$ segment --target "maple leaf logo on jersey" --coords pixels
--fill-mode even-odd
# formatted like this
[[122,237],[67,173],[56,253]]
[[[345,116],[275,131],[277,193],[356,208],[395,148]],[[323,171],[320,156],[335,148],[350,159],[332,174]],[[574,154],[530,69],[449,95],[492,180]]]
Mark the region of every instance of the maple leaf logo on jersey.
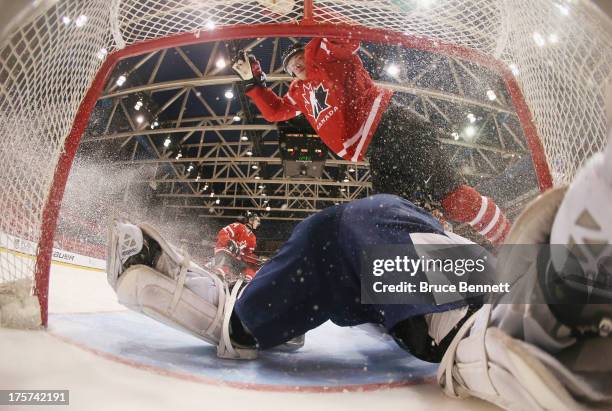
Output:
[[321,83],[315,88],[310,84],[303,86],[304,93],[303,96],[307,107],[310,106],[310,111],[308,114],[312,117],[317,121],[320,115],[325,111],[332,107],[327,103],[328,91]]

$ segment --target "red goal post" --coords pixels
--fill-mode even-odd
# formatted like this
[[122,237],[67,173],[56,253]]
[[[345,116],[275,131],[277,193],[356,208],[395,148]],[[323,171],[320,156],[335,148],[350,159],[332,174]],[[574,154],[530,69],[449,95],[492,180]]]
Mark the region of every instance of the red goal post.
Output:
[[[0,224],[0,232],[38,244],[34,266],[21,261],[6,239],[0,238],[0,284],[26,278],[34,279],[34,291],[39,299],[42,325],[47,325],[49,274],[54,235],[64,190],[73,160],[92,111],[117,63],[126,58],[161,49],[220,40],[262,37],[308,37],[353,38],[374,43],[394,44],[467,60],[496,72],[503,80],[519,119],[531,153],[539,185],[542,190],[568,181],[582,161],[605,145],[605,115],[602,101],[603,87],[612,67],[612,52],[607,47],[610,21],[590,5],[576,4],[574,8],[553,0],[515,1],[516,5],[530,8],[519,12],[529,14],[527,21],[518,23],[502,13],[512,11],[504,0],[476,0],[466,7],[453,0],[341,0],[215,1],[185,0],[179,1],[68,0],[57,2],[33,19],[15,29],[1,45],[0,62],[6,65],[1,72],[0,106],[9,120],[0,129],[3,138],[36,135],[31,140],[0,150],[0,166],[10,181],[9,188],[0,193],[0,206],[7,204],[10,196],[16,194],[20,205],[25,208]],[[572,20],[571,28],[583,34],[571,48],[588,47],[572,56],[583,58],[599,53],[604,55],[591,69],[586,71],[580,61],[542,76],[540,67],[566,60],[567,52],[559,57],[543,52],[534,30],[540,30],[553,43],[549,26],[569,29],[564,7],[568,7]],[[44,66],[54,64],[80,64],[73,72],[66,68],[48,73],[40,72],[36,59]],[[61,113],[39,113],[42,117],[22,130],[13,126],[32,118],[32,110],[53,110]],[[564,90],[576,82],[573,70],[581,65],[580,80],[600,82],[592,86],[577,84],[577,90]],[[28,169],[27,160],[32,157],[39,160],[41,155],[47,164]],[[499,31],[478,25],[478,18],[500,24]],[[574,149],[570,140],[589,139],[586,148]],[[20,183],[19,179],[40,171],[33,184]],[[590,99],[596,107],[586,110],[574,106]],[[47,151],[35,146],[46,140],[53,142]],[[516,78],[510,65],[518,65],[521,74]],[[531,27],[534,21],[541,21],[543,28]],[[411,17],[423,17],[423,21],[411,23]],[[41,139],[40,132],[54,133]],[[24,161],[16,149],[26,153]],[[23,220],[16,229],[14,220]],[[525,25],[515,30],[511,24]],[[574,107],[579,113],[567,114]],[[560,157],[564,164],[554,164]],[[572,117],[569,125],[564,116]],[[61,31],[70,27],[68,35]]]

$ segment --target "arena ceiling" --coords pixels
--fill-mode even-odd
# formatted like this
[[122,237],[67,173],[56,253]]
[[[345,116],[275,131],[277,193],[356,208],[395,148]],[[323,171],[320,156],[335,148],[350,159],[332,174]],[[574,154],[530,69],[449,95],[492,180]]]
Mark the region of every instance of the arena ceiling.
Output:
[[[97,105],[81,145],[81,152],[122,167],[136,168],[142,171],[128,186],[143,186],[169,215],[195,215],[207,219],[232,219],[249,211],[258,212],[264,219],[298,221],[323,208],[370,195],[368,162],[350,163],[329,153],[321,179],[286,178],[279,152],[278,125],[266,122],[244,94],[244,89],[230,68],[230,61],[239,49],[251,49],[268,74],[268,85],[280,95],[286,92],[291,79],[280,67],[280,55],[296,38],[258,38],[248,40],[212,42],[160,50],[124,60],[115,68]],[[407,106],[431,122],[441,131],[441,139],[453,162],[467,182],[496,197],[511,213],[537,192],[537,185],[526,142],[510,98],[500,77],[487,69],[457,58],[394,46],[362,43],[360,55],[375,81],[401,92]],[[299,118],[293,125],[302,126]]]

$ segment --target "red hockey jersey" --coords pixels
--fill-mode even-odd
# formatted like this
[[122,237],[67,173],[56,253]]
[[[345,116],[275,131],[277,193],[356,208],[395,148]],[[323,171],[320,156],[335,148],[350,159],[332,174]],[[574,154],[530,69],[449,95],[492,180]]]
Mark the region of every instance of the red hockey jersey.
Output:
[[215,246],[215,255],[219,252],[226,252],[231,255],[231,252],[229,249],[230,241],[234,241],[241,250],[240,255],[236,257],[248,265],[244,273],[249,277],[254,277],[260,262],[254,251],[256,247],[256,237],[252,230],[245,225],[237,222],[229,225],[220,230],[217,236],[217,240]]
[[303,113],[326,145],[339,156],[350,161],[362,160],[382,114],[387,108],[393,92],[376,86],[370,77],[357,53],[360,42],[349,40],[329,40],[325,38],[315,38],[306,45],[304,58],[306,66],[307,81],[295,79],[282,99],[269,89],[257,86],[247,92],[267,121],[280,121],[289,119]]
[[241,255],[252,257],[255,256],[254,251],[256,247],[256,237],[252,230],[251,230],[245,225],[237,222],[229,225],[220,230],[217,236],[217,239],[215,247],[215,253],[222,251],[230,252],[228,248],[231,240],[232,240],[241,248]]

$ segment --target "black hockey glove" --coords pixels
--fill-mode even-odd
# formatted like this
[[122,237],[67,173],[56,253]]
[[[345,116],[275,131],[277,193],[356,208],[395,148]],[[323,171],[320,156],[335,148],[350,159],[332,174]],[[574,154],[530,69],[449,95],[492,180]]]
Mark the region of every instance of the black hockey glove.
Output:
[[256,86],[266,87],[266,76],[262,69],[259,61],[252,55],[243,50],[240,50],[237,57],[232,63],[232,69],[241,79],[247,91]]
[[228,251],[234,256],[237,257],[239,257],[241,253],[241,249],[239,245],[233,240],[229,240],[229,244],[227,246]]

